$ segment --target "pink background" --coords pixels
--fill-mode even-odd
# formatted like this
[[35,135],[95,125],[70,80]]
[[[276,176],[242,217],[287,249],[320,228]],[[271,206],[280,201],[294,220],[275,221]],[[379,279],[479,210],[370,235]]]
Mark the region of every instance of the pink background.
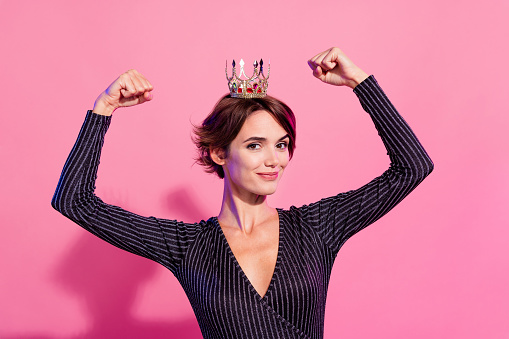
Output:
[[135,67],[155,85],[154,101],[138,107],[116,112],[106,140],[96,192],[105,200],[141,214],[192,221],[218,214],[223,183],[193,164],[194,149],[190,139],[191,122],[200,122],[227,88],[224,78],[224,59],[271,60],[272,69],[269,93],[286,101],[298,116],[298,136],[296,153],[276,195],[269,199],[274,206],[301,205],[342,191],[357,188],[386,169],[389,160],[373,126],[350,89],[323,85],[312,77],[305,60],[336,44],[368,73],[374,74],[399,111],[404,115],[435,162],[434,173],[390,214],[349,241],[341,251],[331,278],[325,323],[326,338],[509,338],[509,294],[508,141],[509,116],[507,107],[509,50],[507,46],[509,3],[505,1],[292,1],[121,1],[0,1],[1,60],[0,65],[1,114],[0,119],[1,198],[0,277],[0,338],[27,338],[122,337],[127,338],[200,337],[199,328],[184,293],[173,275],[161,266],[103,243],[54,211],[49,204],[62,167],[75,140],[87,109],[91,109],[96,97],[123,71]]

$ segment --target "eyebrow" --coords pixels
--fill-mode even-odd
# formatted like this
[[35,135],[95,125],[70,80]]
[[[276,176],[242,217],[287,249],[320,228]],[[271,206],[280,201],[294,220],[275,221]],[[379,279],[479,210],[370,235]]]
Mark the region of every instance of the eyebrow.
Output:
[[[262,142],[268,140],[266,139],[267,138],[254,136],[244,140],[243,144],[244,143],[252,141],[257,141]],[[281,141],[288,137],[289,140],[289,134],[284,135],[286,136],[281,137],[278,141]]]

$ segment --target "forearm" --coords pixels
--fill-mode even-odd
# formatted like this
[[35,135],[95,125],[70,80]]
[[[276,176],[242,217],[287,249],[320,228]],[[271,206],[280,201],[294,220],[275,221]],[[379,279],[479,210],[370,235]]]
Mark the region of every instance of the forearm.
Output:
[[369,113],[388,152],[391,162],[391,169],[411,180],[422,181],[433,169],[433,163],[421,144],[409,126],[397,111],[378,84],[372,75],[354,89],[354,91],[358,97],[364,110]]
[[74,220],[78,215],[75,210],[77,207],[84,208],[95,199],[94,192],[100,155],[105,133],[108,129],[111,118],[97,114],[88,111],[86,118],[76,142],[65,164],[56,190],[52,200],[52,206],[57,210],[63,214]]
[[111,118],[88,111],[86,118],[76,142],[65,164],[56,190],[52,200],[52,205],[56,210],[88,231],[106,241],[120,248],[159,262],[165,265],[172,265],[164,258],[170,258],[167,254],[166,236],[162,232],[159,222],[156,218],[144,217],[103,202],[94,192],[98,166],[105,134]]
[[342,246],[350,237],[374,222],[387,213],[413,191],[417,186],[433,169],[433,164],[426,152],[408,125],[399,114],[378,85],[374,77],[370,76],[358,85],[354,90],[360,101],[365,111],[369,113],[380,135],[390,157],[391,165],[386,171],[360,188],[323,199],[314,204],[310,204],[306,212],[316,220],[314,216],[319,215],[318,221],[315,221],[315,227],[324,240],[325,244],[336,254]]

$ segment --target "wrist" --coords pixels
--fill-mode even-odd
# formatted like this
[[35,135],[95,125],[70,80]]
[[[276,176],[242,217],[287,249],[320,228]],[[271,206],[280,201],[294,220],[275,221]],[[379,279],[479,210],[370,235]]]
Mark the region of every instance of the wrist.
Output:
[[98,98],[94,103],[93,112],[94,113],[101,115],[110,116],[116,109],[116,107],[115,107],[101,99],[102,98]]
[[350,80],[348,84],[349,87],[353,89],[367,78],[370,76],[363,71],[359,69],[359,71],[355,73],[353,77]]

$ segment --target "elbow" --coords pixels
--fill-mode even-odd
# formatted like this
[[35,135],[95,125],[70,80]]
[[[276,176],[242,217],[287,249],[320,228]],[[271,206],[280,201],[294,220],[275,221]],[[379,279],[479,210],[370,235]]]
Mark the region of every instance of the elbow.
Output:
[[58,211],[57,206],[58,205],[57,200],[54,194],[51,200],[51,205],[53,208],[54,209]]
[[65,217],[70,219],[74,221],[76,220],[76,216],[80,213],[80,209],[78,204],[72,199],[66,198],[57,190],[52,198],[51,202],[51,206],[58,212]]
[[434,164],[431,159],[427,158],[429,159],[428,170],[427,175],[431,174],[431,173],[434,169]]
[[428,157],[426,157],[423,162],[422,169],[423,167],[423,170],[424,178],[431,174],[434,169],[434,164],[432,160]]
[[431,174],[434,168],[434,164],[430,158],[428,157],[422,159],[422,161],[418,162],[418,166],[414,166],[412,176],[417,183],[419,183],[423,181],[427,176]]
[[63,198],[62,200],[62,196],[57,187],[57,189],[53,196],[51,200],[51,205],[54,209],[62,214],[64,214],[65,210],[65,202]]
[[60,213],[65,216],[67,216],[70,214],[73,207],[73,197],[66,194],[66,190],[62,189],[62,185],[61,187],[60,183],[57,187],[55,192],[51,200],[51,205],[54,209]]
[[72,192],[66,189],[61,189],[61,186],[58,186],[51,200],[51,206],[62,215],[74,221],[78,220],[81,216],[90,214],[102,201],[93,194],[83,194],[83,192]]

